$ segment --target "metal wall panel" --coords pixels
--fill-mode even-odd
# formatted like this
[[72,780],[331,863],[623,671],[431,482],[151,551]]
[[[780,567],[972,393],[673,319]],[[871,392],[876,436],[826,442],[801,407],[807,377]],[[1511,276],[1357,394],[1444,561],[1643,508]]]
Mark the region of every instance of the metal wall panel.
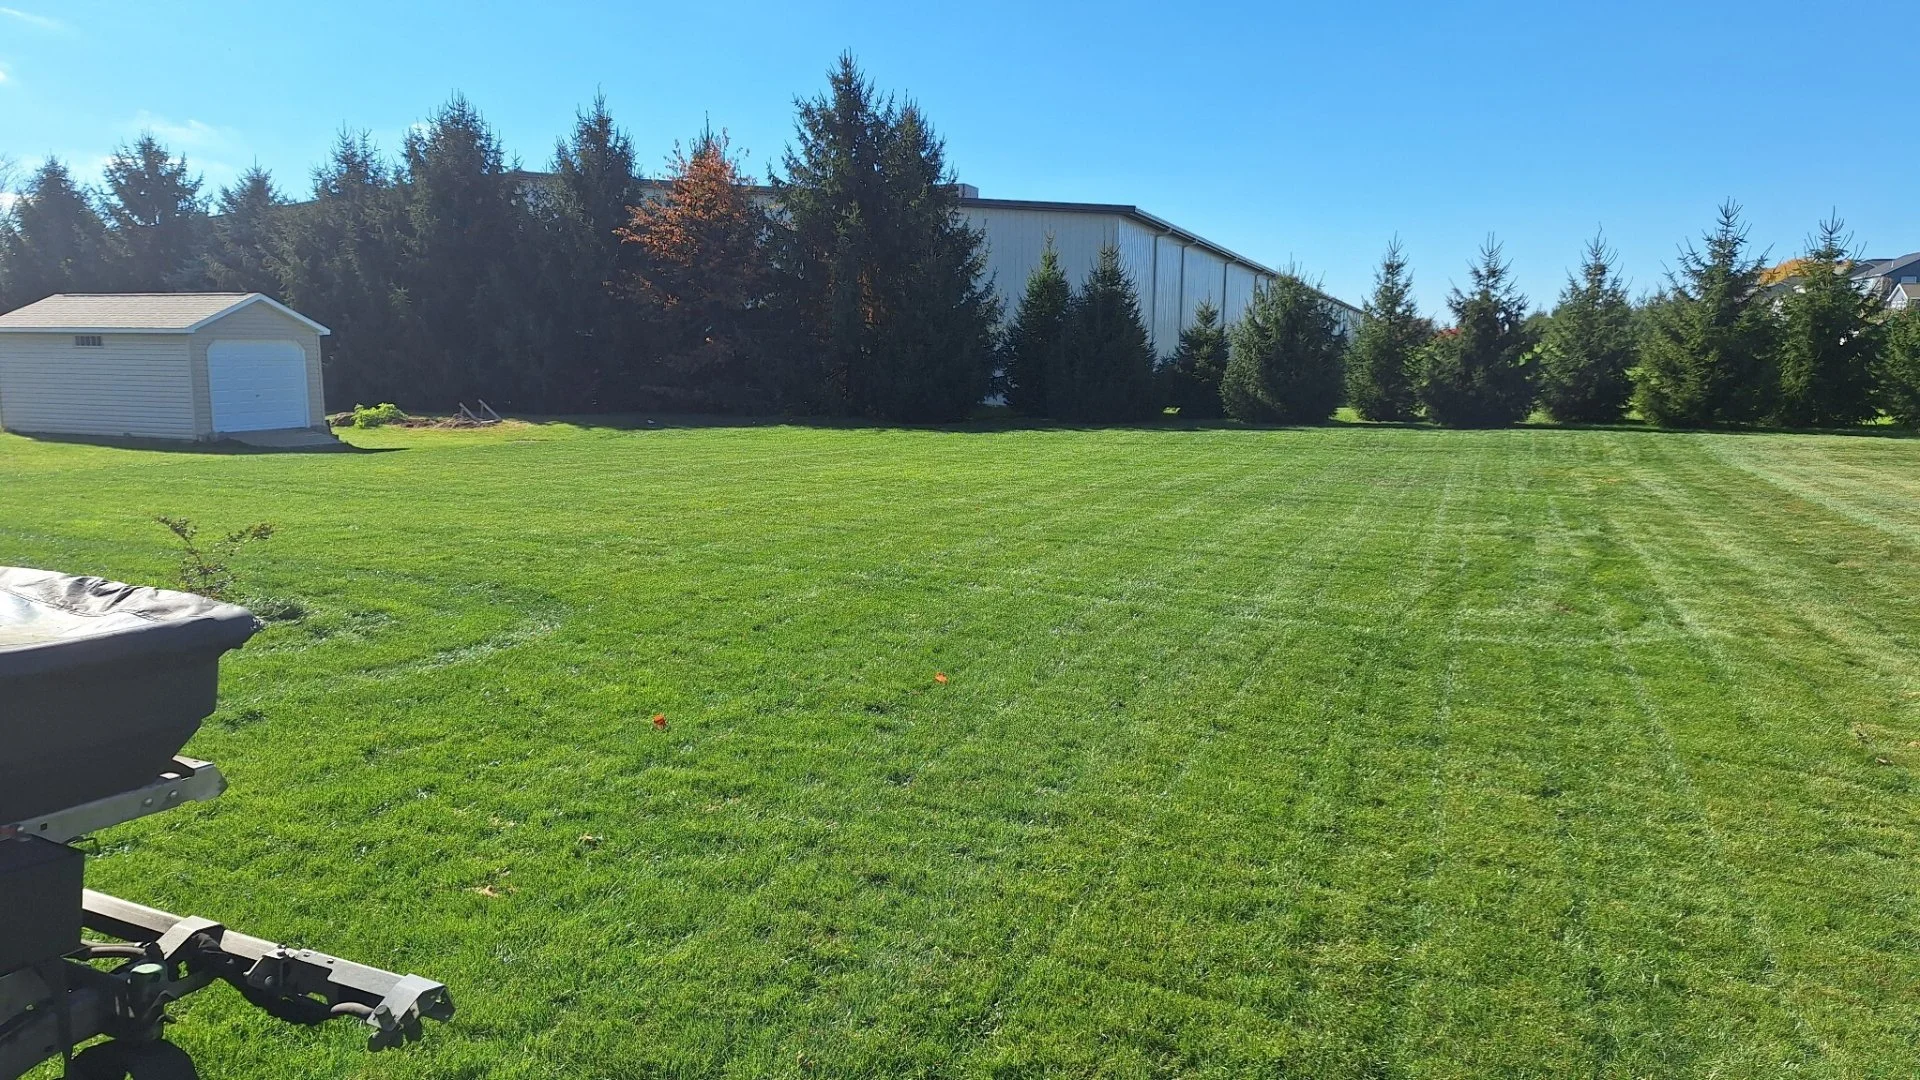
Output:
[[1250,303],[1256,288],[1266,280],[1265,275],[1260,275],[1245,265],[1235,263],[1226,265],[1224,293],[1222,308],[1223,321],[1229,325],[1239,320]]
[[1131,279],[1138,297],[1141,318],[1148,331],[1149,341],[1157,355],[1162,351],[1155,333],[1156,325],[1155,309],[1157,266],[1156,259],[1157,231],[1133,220],[1118,218],[1117,223],[1117,245],[1123,269]]
[[1049,236],[1059,254],[1063,271],[1076,291],[1083,285],[1103,245],[1114,244],[1139,294],[1142,316],[1156,355],[1169,356],[1177,346],[1180,331],[1191,324],[1193,310],[1202,299],[1213,303],[1228,326],[1242,317],[1257,288],[1271,281],[1271,275],[1124,214],[1043,207],[1023,208],[968,206],[963,209],[971,225],[986,234],[986,270],[1005,305],[1005,318],[1012,319],[1031,272],[1037,266]]
[[1156,271],[1154,288],[1150,301],[1151,311],[1150,334],[1158,356],[1170,356],[1177,347],[1179,335],[1191,320],[1191,308],[1184,301],[1182,293],[1185,243],[1170,234],[1156,237],[1155,265]]
[[1118,216],[975,207],[964,210],[972,227],[985,233],[987,254],[986,271],[994,289],[1005,303],[1005,317],[1010,321],[1025,290],[1028,277],[1038,264],[1050,236],[1058,254],[1062,268],[1072,286],[1078,289],[1094,265],[1101,247],[1116,240]]
[[1189,246],[1184,254],[1183,303],[1186,321],[1190,322],[1193,309],[1204,299],[1219,309],[1223,304],[1225,259],[1200,246]]

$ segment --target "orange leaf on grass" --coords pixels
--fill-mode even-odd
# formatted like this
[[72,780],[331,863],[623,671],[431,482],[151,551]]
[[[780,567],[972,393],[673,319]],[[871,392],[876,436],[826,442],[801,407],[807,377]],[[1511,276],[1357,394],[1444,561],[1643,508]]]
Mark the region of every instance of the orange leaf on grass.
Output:
[[664,714],[655,714],[652,718],[652,724],[655,729],[663,730],[667,728],[667,720]]
[[940,684],[945,684],[949,681],[947,675],[943,672],[936,672],[933,679]]

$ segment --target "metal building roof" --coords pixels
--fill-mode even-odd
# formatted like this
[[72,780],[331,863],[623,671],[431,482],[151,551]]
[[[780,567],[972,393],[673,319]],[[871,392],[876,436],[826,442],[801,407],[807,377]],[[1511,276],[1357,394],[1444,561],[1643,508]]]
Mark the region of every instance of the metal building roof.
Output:
[[962,197],[961,205],[981,208],[1103,214],[1127,217],[1147,226],[1213,252],[1228,260],[1240,263],[1260,273],[1277,276],[1276,271],[1131,205]]
[[[1125,217],[1187,243],[1209,251],[1231,262],[1237,262],[1258,273],[1273,277],[1279,276],[1277,271],[1129,204],[1108,204],[962,197],[959,201],[963,207],[1115,215]],[[1363,310],[1317,289],[1329,301],[1357,313]]]
[[264,303],[313,329],[319,335],[329,335],[329,329],[260,293],[121,293],[117,294],[57,294],[0,316],[0,333],[193,333],[216,319],[257,303]]

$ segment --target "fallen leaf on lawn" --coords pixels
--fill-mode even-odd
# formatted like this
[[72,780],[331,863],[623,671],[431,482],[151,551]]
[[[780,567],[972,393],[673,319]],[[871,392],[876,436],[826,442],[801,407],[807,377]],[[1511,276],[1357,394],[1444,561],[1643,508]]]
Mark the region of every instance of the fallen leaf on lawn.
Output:
[[655,729],[663,730],[667,728],[667,720],[664,714],[655,714],[652,718],[652,724]]
[[476,887],[470,890],[489,898],[500,898],[514,891],[511,886],[497,886],[490,884]]
[[949,681],[947,675],[943,672],[936,672],[933,679],[940,684],[945,684]]
[[580,843],[587,846],[595,846],[602,842],[603,838],[602,836],[591,834],[582,834],[579,838]]

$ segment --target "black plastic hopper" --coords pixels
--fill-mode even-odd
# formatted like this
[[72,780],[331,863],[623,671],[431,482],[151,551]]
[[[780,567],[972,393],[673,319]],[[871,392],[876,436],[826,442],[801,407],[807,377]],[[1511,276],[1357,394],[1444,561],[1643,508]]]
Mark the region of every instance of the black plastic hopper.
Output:
[[246,609],[195,595],[34,569],[0,566],[0,824],[27,819],[139,787],[165,769],[215,706],[219,656],[247,641],[261,625]]

